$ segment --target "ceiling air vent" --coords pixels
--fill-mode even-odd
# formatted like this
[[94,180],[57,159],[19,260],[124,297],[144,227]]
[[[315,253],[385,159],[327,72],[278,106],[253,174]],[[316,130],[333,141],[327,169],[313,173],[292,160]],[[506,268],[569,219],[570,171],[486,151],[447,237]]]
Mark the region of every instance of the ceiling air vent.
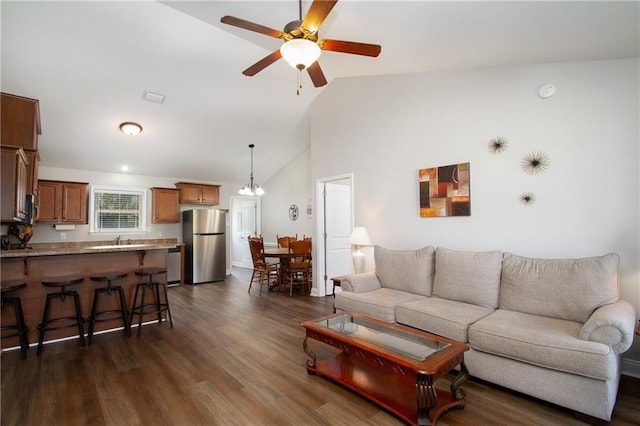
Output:
[[165,95],[155,93],[147,91],[143,91],[143,99],[149,101],[157,103],[164,103],[165,99]]

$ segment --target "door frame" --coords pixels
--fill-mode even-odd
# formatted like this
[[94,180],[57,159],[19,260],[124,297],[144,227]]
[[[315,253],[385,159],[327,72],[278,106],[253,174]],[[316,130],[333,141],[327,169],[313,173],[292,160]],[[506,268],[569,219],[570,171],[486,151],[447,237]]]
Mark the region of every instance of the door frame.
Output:
[[240,243],[234,239],[234,235],[233,230],[236,229],[236,218],[237,212],[235,200],[245,200],[250,199],[256,201],[256,215],[255,219],[256,227],[256,232],[259,236],[261,233],[261,198],[256,196],[252,197],[236,195],[232,195],[229,200],[230,206],[230,214],[231,218],[230,223],[230,233],[229,240],[231,241],[230,245],[231,257],[231,265],[245,267],[241,265],[238,265],[236,261],[233,257],[234,250],[234,246]]
[[351,229],[354,225],[354,199],[355,185],[353,172],[344,174],[316,179],[316,192],[316,219],[315,223],[316,227],[314,240],[313,269],[313,283],[311,296],[323,297],[331,294],[332,284],[328,282],[331,278],[326,275],[326,245],[325,241],[326,231],[326,224],[325,217],[326,213],[325,198],[323,194],[325,184],[337,181],[349,180],[351,187]]

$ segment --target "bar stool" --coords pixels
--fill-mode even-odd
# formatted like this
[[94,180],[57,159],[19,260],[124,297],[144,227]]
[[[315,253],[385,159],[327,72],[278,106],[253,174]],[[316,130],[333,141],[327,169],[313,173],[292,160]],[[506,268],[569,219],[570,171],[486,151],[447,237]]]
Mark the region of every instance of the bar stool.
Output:
[[[149,281],[143,281],[137,284],[131,311],[130,324],[132,324],[134,315],[139,315],[137,335],[140,336],[141,332],[143,315],[157,313],[158,317],[158,323],[162,322],[162,312],[166,311],[170,322],[170,328],[173,328],[171,313],[167,293],[166,283],[153,280],[153,275],[166,274],[167,269],[160,267],[148,267],[135,270],[135,275],[142,277],[149,277]],[[155,302],[151,303],[145,303],[145,297],[147,288],[153,293],[155,289]],[[160,297],[160,287],[162,287],[164,296],[164,303]],[[142,287],[141,298],[138,303],[138,296],[140,288]]]
[[7,295],[10,293],[27,287],[26,281],[20,280],[12,280],[8,281],[1,281],[0,304],[3,310],[6,303],[12,304],[14,307],[15,317],[16,321],[14,325],[2,325],[1,330],[3,332],[7,330],[16,330],[13,334],[2,335],[2,339],[18,336],[21,349],[21,358],[26,359],[29,345],[27,336],[28,328],[25,324],[20,297]]
[[[85,347],[83,324],[85,320],[81,315],[80,301],[77,291],[73,290],[67,290],[66,287],[81,283],[84,278],[79,275],[71,275],[67,276],[46,278],[41,281],[41,284],[46,287],[59,289],[59,291],[47,294],[46,301],[44,309],[42,322],[38,325],[39,337],[37,352],[38,357],[41,353],[45,332],[65,328],[77,326],[81,346]],[[73,297],[76,315],[74,316],[66,316],[54,318],[49,318],[50,305],[53,300],[58,299],[63,303],[67,295]],[[49,325],[59,321],[72,321],[75,323],[56,326]]]
[[[95,322],[110,321],[121,318],[124,326],[124,330],[127,337],[131,336],[130,324],[129,324],[124,292],[123,288],[118,285],[112,285],[112,281],[126,277],[129,273],[121,271],[113,271],[94,274],[90,276],[91,280],[100,284],[106,281],[107,287],[99,287],[94,290],[94,295],[91,313],[89,318],[88,345],[91,345],[95,328]],[[99,298],[100,294],[106,293],[107,296],[115,295],[116,291],[119,296],[120,308],[100,311],[98,311]],[[110,315],[108,318],[98,319],[99,315],[118,314],[117,316]]]

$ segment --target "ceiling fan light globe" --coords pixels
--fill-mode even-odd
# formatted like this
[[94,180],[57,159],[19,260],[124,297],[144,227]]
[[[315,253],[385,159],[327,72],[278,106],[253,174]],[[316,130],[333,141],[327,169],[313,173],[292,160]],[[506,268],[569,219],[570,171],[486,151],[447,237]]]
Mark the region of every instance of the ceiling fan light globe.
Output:
[[315,43],[309,40],[299,38],[297,39],[293,39],[286,42],[281,46],[280,51],[283,58],[294,68],[299,69],[303,69],[308,67],[319,59],[321,52],[320,47]]

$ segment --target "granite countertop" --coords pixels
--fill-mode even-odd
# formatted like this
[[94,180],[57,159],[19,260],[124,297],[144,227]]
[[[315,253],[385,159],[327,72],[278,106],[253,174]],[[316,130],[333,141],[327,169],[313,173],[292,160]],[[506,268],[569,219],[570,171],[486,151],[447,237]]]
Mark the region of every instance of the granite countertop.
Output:
[[131,241],[131,244],[123,243],[120,245],[116,245],[113,240],[105,241],[76,242],[62,243],[36,243],[30,244],[29,248],[21,249],[4,250],[0,251],[0,258],[11,258],[60,255],[81,254],[94,254],[101,253],[164,249],[174,248],[178,244],[176,238],[169,238],[165,239],[157,239],[135,240]]

